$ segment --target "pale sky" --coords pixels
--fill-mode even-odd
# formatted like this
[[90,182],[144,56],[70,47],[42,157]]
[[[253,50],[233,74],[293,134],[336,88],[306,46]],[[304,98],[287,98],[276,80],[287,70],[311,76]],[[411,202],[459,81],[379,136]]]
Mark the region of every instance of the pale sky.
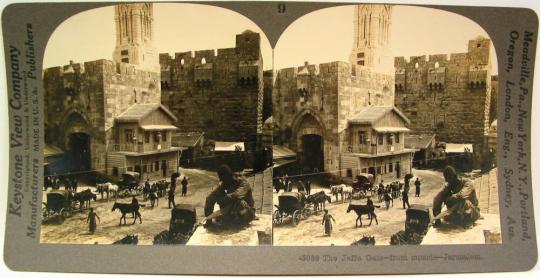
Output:
[[[265,69],[272,69],[272,49],[264,34],[257,25],[247,18],[233,11],[216,7],[192,4],[180,4],[154,3],[155,45],[159,53],[166,52],[170,53],[197,50],[235,47],[235,35],[249,29],[261,34],[261,44]],[[274,69],[303,65],[304,61],[315,63],[335,61],[347,61],[353,44],[353,6],[344,6],[320,10],[301,17],[287,28],[278,41],[274,54]],[[456,14],[434,9],[408,6],[394,6],[392,18],[391,37],[391,48],[394,56],[407,56],[467,52],[467,41],[480,35],[488,38],[485,31],[473,21]],[[81,62],[102,59],[111,59],[115,44],[114,9],[112,6],[87,11],[76,15],[63,22],[51,36],[45,52],[44,68],[68,64],[70,60]],[[492,56],[493,72],[497,72],[494,48]]]

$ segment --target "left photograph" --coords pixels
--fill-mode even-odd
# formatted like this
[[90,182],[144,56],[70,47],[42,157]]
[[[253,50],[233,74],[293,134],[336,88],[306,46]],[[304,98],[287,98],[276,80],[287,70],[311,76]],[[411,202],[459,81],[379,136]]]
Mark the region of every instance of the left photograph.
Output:
[[244,16],[226,9],[204,5],[135,3],[114,5],[86,11],[72,16],[59,25],[49,40],[44,56],[43,69],[44,125],[45,129],[43,206],[40,243],[89,244],[111,244],[244,245],[266,245],[272,243],[272,160],[271,67],[272,52],[269,42],[258,26]]

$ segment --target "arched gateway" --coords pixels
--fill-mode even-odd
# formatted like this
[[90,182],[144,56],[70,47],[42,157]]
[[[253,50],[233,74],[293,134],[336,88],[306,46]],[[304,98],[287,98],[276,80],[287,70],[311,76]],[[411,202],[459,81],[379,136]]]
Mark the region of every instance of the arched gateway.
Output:
[[69,163],[70,169],[65,169],[71,171],[87,171],[91,169],[91,136],[87,119],[83,114],[74,111],[68,114],[62,124],[62,131],[64,143],[64,149],[66,150],[65,157]]
[[315,172],[320,172],[324,171],[324,135],[325,131],[322,122],[319,118],[318,115],[310,110],[306,110],[298,114],[293,125],[293,137],[296,143],[297,157],[302,171],[310,173]]

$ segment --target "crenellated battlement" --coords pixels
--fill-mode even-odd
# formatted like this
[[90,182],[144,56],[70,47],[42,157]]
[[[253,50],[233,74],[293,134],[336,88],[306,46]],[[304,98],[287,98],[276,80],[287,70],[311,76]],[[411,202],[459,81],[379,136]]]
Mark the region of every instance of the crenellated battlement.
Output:
[[489,58],[490,56],[490,39],[479,37],[468,42],[468,52],[461,53],[441,54],[424,55],[407,57],[399,56],[394,58],[394,65],[396,69],[396,73],[398,72],[403,73],[403,69],[407,70],[412,69],[420,70],[425,69],[452,66],[456,67],[461,66],[465,63],[469,65],[486,65],[490,64]]
[[248,60],[260,60],[260,34],[247,30],[236,36],[236,44],[234,48],[229,48],[211,49],[191,51],[181,52],[177,52],[172,55],[168,53],[163,53],[159,54],[159,60],[162,71],[170,70],[171,67],[194,67],[198,65],[214,63],[218,61],[223,61],[232,59],[249,61]]

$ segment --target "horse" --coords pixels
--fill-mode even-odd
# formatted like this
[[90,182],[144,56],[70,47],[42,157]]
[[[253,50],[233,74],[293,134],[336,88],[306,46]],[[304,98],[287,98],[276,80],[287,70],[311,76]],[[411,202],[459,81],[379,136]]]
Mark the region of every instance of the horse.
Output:
[[360,227],[362,227],[363,226],[361,218],[363,214],[367,214],[370,218],[370,222],[369,224],[370,226],[374,218],[378,226],[378,222],[377,217],[374,211],[375,210],[375,206],[361,205],[357,205],[350,203],[348,207],[347,212],[348,213],[352,210],[354,210],[358,217],[357,218],[355,223],[355,227],[358,227],[358,221],[360,221]]
[[298,181],[297,184],[297,191],[300,192],[306,193],[305,187],[302,181]]
[[76,193],[73,196],[73,200],[78,201],[80,204],[80,208],[81,212],[83,209],[83,205],[85,208],[89,208],[91,200],[97,201],[97,195],[92,193],[90,189],[86,189],[86,190]]
[[158,197],[164,197],[166,194],[167,189],[169,186],[169,182],[165,181],[162,181],[157,183],[157,191]]
[[158,206],[159,204],[159,198],[157,192],[152,192],[148,194],[148,198],[150,201],[152,209],[153,207],[154,209],[154,205],[156,205],[156,201]]
[[112,184],[109,182],[105,183],[101,183],[103,184],[98,183],[96,184],[96,188],[95,192],[99,193],[101,196],[101,200],[105,199],[104,198],[104,193],[107,193],[107,199],[109,199],[109,186]]
[[320,192],[307,196],[306,200],[308,203],[312,203],[314,206],[314,211],[318,211],[319,209],[319,205],[322,204],[322,209],[326,208],[325,207],[325,203],[327,200],[330,204],[331,202],[331,197],[327,195],[326,194],[324,191],[320,191]]
[[373,236],[366,236],[364,235],[361,239],[352,243],[351,246],[361,246],[375,245],[375,237]]
[[113,206],[111,211],[116,211],[114,210],[119,209],[122,215],[120,219],[120,224],[118,225],[122,225],[122,219],[124,219],[124,225],[126,225],[126,214],[130,213],[134,214],[134,222],[131,224],[135,224],[138,216],[140,223],[141,224],[142,224],[142,220],[141,215],[139,211],[139,207],[141,207],[137,204],[129,203],[121,203],[115,202]]
[[339,195],[341,195],[342,199],[342,203],[343,201],[343,195],[344,197],[343,188],[346,186],[343,184],[339,184],[341,185],[331,185],[330,188],[331,194],[336,197],[336,203],[339,199]]
[[353,195],[353,191],[354,191],[352,187],[348,186],[344,186],[343,188],[342,186],[342,202],[343,200],[343,196],[345,196],[350,200],[351,200]]

